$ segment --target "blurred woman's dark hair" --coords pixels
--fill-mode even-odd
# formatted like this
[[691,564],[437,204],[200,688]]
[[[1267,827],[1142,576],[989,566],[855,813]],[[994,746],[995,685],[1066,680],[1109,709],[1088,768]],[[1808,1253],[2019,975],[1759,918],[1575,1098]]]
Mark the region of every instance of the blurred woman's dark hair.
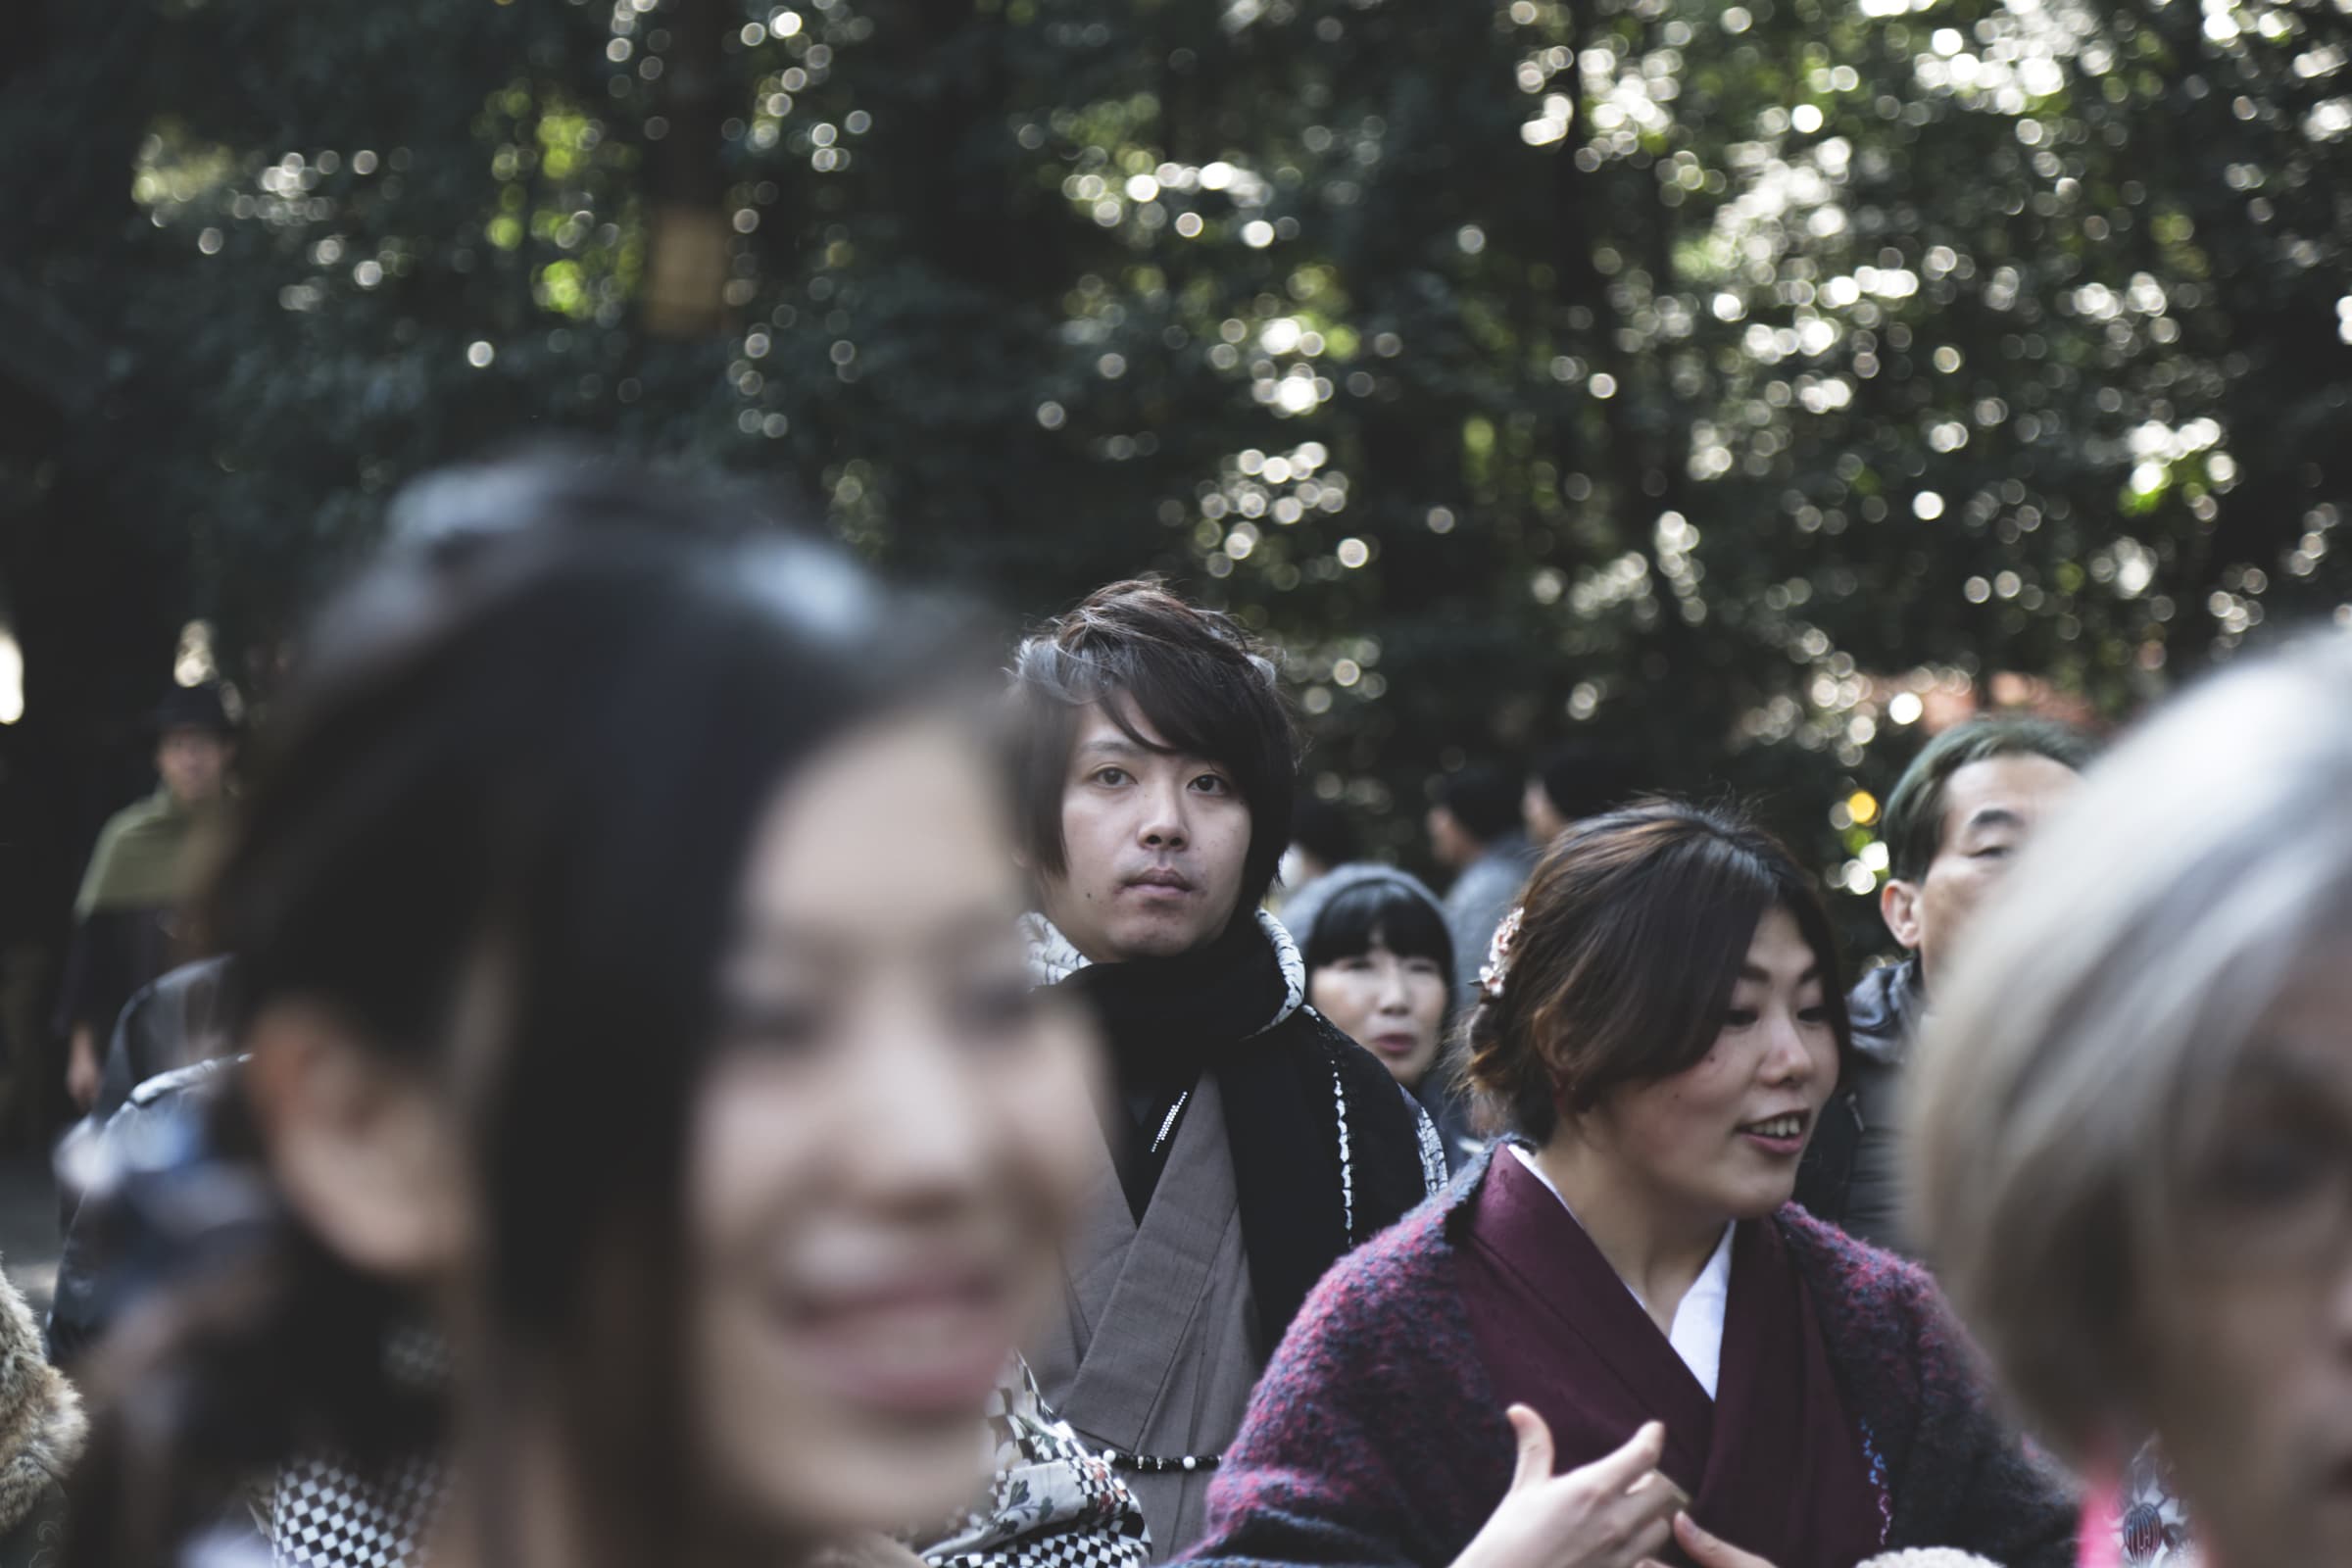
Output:
[[1813,884],[1779,840],[1735,810],[1661,799],[1576,822],[1544,852],[1526,887],[1499,996],[1481,995],[1465,1027],[1464,1075],[1495,1122],[1540,1144],[1551,1137],[1562,1111],[1583,1115],[1621,1086],[1656,1081],[1694,1066],[1714,1046],[1759,920],[1775,906],[1788,911],[1813,955],[1842,1071],[1852,1044],[1832,927]]
[[1373,878],[1336,892],[1316,912],[1301,957],[1309,977],[1320,967],[1365,955],[1377,944],[1399,957],[1433,960],[1449,982],[1453,971],[1453,949],[1441,906],[1400,878]]
[[[383,562],[333,605],[264,735],[228,851],[200,906],[213,946],[239,956],[241,1024],[283,998],[330,1007],[367,1048],[447,1089],[466,1126],[480,1203],[482,1270],[467,1319],[484,1325],[497,1386],[444,1394],[402,1379],[387,1348],[427,1313],[409,1293],[344,1264],[278,1206],[262,1242],[132,1320],[95,1367],[102,1394],[97,1435],[74,1492],[71,1561],[116,1568],[160,1564],[246,1480],[299,1451],[335,1450],[377,1465],[442,1435],[453,1398],[501,1420],[523,1390],[556,1413],[586,1497],[609,1513],[585,1534],[613,1562],[658,1561],[691,1506],[678,1351],[679,1173],[688,1102],[714,1034],[717,973],[755,823],[784,777],[838,736],[936,688],[942,669],[966,669],[962,620],[889,595],[831,547],[783,535],[740,500],[614,466],[545,459],[439,478],[408,500]],[[220,1152],[255,1161],[255,1141],[233,1092],[217,1105]]]
[[[1128,739],[1154,752],[1177,751],[1231,768],[1253,824],[1237,907],[1253,909],[1270,889],[1292,829],[1298,738],[1278,686],[1276,667],[1232,616],[1188,602],[1154,577],[1107,584],[1019,645],[1011,671],[1019,750],[1015,762],[1019,834],[1033,865],[1042,875],[1058,876],[1067,870],[1062,819],[1065,774],[1082,709],[1098,703]],[[1154,742],[1138,732],[1138,718],[1157,734]]]

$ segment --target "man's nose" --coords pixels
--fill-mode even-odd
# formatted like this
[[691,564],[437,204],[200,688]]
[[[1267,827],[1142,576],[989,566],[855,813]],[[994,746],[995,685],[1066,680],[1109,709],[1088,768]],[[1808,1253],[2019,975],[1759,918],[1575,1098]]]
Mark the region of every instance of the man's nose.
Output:
[[1150,789],[1147,796],[1147,809],[1138,835],[1146,845],[1157,848],[1183,848],[1189,841],[1189,830],[1183,791],[1178,786]]

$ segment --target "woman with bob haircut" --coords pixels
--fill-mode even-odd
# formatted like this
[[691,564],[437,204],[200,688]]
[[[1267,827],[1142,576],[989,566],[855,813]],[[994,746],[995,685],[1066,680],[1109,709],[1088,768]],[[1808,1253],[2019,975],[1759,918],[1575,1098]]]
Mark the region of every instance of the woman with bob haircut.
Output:
[[1201,1562],[1491,1568],[1625,1568],[1654,1560],[1726,1568],[1845,1568],[1895,1548],[1955,1547],[2014,1568],[2061,1568],[2070,1558],[2072,1500],[1993,1412],[1963,1339],[1926,1274],[1813,1220],[1788,1202],[1806,1141],[1848,1049],[1831,930],[1812,885],[1777,841],[1730,811],[1656,801],[1576,823],[1547,850],[1492,953],[1469,1032],[1468,1076],[1516,1133],[1431,1204],[1339,1265],[1320,1285],[1270,1366],[1216,1488]]
[[1339,864],[1287,900],[1279,917],[1301,953],[1306,976],[1306,1000],[1322,1016],[1372,1053],[1422,1107],[1440,1131],[1448,1170],[1458,1170],[1474,1152],[1446,1048],[1446,1029],[1453,1011],[1453,949],[1441,901],[1421,880],[1392,865],[1365,861]]
[[[763,534],[723,499],[625,471],[523,466],[446,477],[413,498],[404,546],[329,612],[269,728],[237,828],[203,904],[205,930],[239,962],[235,1034],[246,1058],[214,1107],[213,1160],[183,1187],[184,1204],[239,1216],[246,1234],[126,1316],[100,1354],[102,1413],[74,1495],[68,1562],[97,1568],[242,1560],[257,1548],[212,1535],[251,1487],[278,1562],[521,1567],[913,1559],[877,1532],[925,1525],[941,1561],[1015,1562],[1042,1520],[1097,1534],[1090,1562],[1141,1563],[1140,1518],[1101,1459],[1059,1450],[1004,1369],[1057,1282],[1056,1252],[1078,1197],[1093,1057],[1084,1026],[1029,988],[995,742],[959,715],[987,708],[939,608],[889,592],[828,547]],[[991,1449],[1022,1490],[1014,1510],[985,1492]]]
[[[2171,1562],[2188,1526],[2206,1562],[2232,1568],[2309,1568],[2352,1559],[2352,644],[2341,636],[2234,668],[2186,695],[2091,768],[2080,792],[2031,846],[1960,961],[1923,1037],[1912,1089],[1914,1217],[1957,1303],[2036,1426],[2111,1496],[2121,1538],[2090,1539],[2084,1561]],[[2165,1497],[2161,1467],[2136,1454],[2154,1437],[2188,1514]]]

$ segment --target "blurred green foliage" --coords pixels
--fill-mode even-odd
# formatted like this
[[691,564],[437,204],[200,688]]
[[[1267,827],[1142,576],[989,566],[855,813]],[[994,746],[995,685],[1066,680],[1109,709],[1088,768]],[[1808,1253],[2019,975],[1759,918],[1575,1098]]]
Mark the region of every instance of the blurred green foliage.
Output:
[[[406,0],[396,7],[264,0],[43,1],[40,48],[0,98],[0,184],[24,280],[106,337],[105,394],[43,469],[140,528],[230,647],[264,643],[371,529],[385,492],[418,468],[518,439],[568,434],[775,478],[874,559],[1040,613],[1105,577],[1153,566],[1182,576],[1281,642],[1314,734],[1313,784],[1411,836],[1427,771],[1577,734],[1620,739],[1663,784],[1768,790],[1836,883],[1870,887],[1869,829],[1828,803],[1885,786],[1955,692],[2018,671],[2018,690],[2113,717],[2192,666],[2282,623],[2352,615],[2338,521],[2352,499],[2352,8],[2337,0]],[[662,212],[698,207],[724,240],[723,326],[685,336],[649,329],[645,295]]]

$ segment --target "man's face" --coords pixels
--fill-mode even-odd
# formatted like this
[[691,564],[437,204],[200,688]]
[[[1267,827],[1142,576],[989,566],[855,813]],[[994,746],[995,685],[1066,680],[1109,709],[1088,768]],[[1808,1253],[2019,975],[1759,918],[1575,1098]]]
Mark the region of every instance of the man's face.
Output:
[[221,794],[231,747],[224,738],[203,729],[185,728],[167,731],[159,742],[156,763],[165,786],[175,801],[185,806],[212,800]]
[[1946,782],[1939,841],[1935,858],[1919,881],[1890,881],[1882,892],[1882,911],[1891,935],[1905,948],[1921,955],[1923,976],[1931,982],[1960,942],[1979,906],[1997,885],[2014,857],[2040,822],[2079,784],[2079,775],[2067,765],[2037,754],[2004,755],[1971,763],[1955,771]]
[[1479,858],[1481,846],[1451,809],[1444,805],[1434,805],[1428,812],[1424,823],[1434,859],[1450,869],[1458,870],[1466,867]]
[[1540,778],[1529,778],[1524,787],[1522,801],[1522,818],[1529,837],[1539,846],[1548,845],[1567,829],[1571,822],[1561,812]]
[[[1252,831],[1251,815],[1231,769],[1210,760],[1140,747],[1096,704],[1080,715],[1065,772],[1061,807],[1066,867],[1061,875],[1042,879],[1044,913],[1082,953],[1097,963],[1177,956],[1207,944],[1223,932],[1236,910]],[[1129,709],[1137,732],[1157,746],[1159,735]]]

